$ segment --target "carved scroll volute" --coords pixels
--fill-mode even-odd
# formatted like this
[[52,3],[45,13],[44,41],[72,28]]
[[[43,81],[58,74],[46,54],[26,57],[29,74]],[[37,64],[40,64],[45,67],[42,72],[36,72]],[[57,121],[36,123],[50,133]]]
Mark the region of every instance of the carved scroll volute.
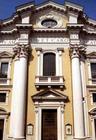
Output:
[[85,56],[86,50],[86,48],[82,45],[75,44],[73,45],[74,44],[70,45],[70,54],[71,58],[78,57],[80,58],[81,56]]
[[30,49],[29,45],[17,45],[17,46],[13,48],[14,55],[15,59],[19,59],[21,57],[26,57],[27,58],[29,53],[31,52],[31,47]]

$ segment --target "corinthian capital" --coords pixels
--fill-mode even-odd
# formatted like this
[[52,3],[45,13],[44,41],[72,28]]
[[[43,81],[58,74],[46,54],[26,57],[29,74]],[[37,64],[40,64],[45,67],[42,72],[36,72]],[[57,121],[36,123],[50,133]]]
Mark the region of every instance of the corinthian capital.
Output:
[[23,57],[27,57],[31,49],[30,49],[29,45],[17,45],[17,46],[13,48],[14,56],[17,58]]
[[85,55],[85,49],[86,49],[83,45],[73,44],[75,45],[71,44],[70,47],[70,54],[72,58],[76,57],[80,57],[81,55]]

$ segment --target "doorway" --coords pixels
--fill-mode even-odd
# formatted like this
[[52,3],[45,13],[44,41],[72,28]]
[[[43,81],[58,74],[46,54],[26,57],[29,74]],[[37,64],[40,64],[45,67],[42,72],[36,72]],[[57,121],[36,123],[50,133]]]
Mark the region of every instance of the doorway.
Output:
[[4,119],[0,119],[0,140],[3,140],[3,136],[4,124]]
[[42,133],[41,137],[43,137],[40,139],[45,140],[57,140],[57,110],[55,109],[43,109],[42,112]]

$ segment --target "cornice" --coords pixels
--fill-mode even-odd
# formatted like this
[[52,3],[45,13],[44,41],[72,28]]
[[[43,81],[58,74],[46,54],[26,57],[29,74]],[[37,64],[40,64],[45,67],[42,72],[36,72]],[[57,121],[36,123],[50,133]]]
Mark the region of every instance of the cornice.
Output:
[[1,29],[0,34],[10,34],[17,33],[18,32],[17,28],[15,28],[9,31],[2,31]]
[[89,24],[95,26],[96,28],[96,20],[94,20],[90,18],[88,18],[88,20]]
[[66,32],[68,30],[65,28],[35,28],[31,31],[34,32]]
[[4,27],[11,25],[17,23],[15,22],[19,19],[19,15],[16,14],[18,13],[14,13],[11,17],[7,18],[8,19],[1,20],[1,28]]
[[91,34],[96,35],[96,30],[91,30],[84,28],[83,27],[82,31],[88,34],[93,35]]
[[32,29],[32,24],[22,23],[20,24],[16,24],[17,29]]
[[65,5],[58,4],[57,2],[50,1],[46,1],[48,2],[45,2],[36,6],[35,5],[36,11],[41,11],[39,10],[46,9],[48,7],[49,8],[53,8],[54,10],[54,8],[60,11],[65,12],[66,10],[66,9]]
[[36,1],[31,1],[33,2],[30,2],[20,5],[16,7],[16,12],[20,12],[28,10],[34,6],[35,2]]
[[68,23],[67,26],[68,29],[81,29],[85,26],[83,24],[73,23]]
[[83,6],[81,6],[77,4],[69,2],[65,2],[65,6],[67,6],[69,8],[75,9],[79,11],[83,11]]

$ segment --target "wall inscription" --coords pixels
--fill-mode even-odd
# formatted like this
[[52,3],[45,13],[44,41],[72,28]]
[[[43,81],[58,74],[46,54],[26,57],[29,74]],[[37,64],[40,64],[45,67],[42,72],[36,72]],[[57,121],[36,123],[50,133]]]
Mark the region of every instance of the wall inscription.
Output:
[[85,40],[85,44],[88,45],[96,45],[96,40]]
[[10,45],[14,45],[16,41],[17,40],[0,40],[0,45],[5,45],[9,44]]
[[69,39],[67,38],[47,38],[41,37],[43,38],[39,37],[41,38],[32,38],[31,42],[32,40],[32,43],[69,43]]

